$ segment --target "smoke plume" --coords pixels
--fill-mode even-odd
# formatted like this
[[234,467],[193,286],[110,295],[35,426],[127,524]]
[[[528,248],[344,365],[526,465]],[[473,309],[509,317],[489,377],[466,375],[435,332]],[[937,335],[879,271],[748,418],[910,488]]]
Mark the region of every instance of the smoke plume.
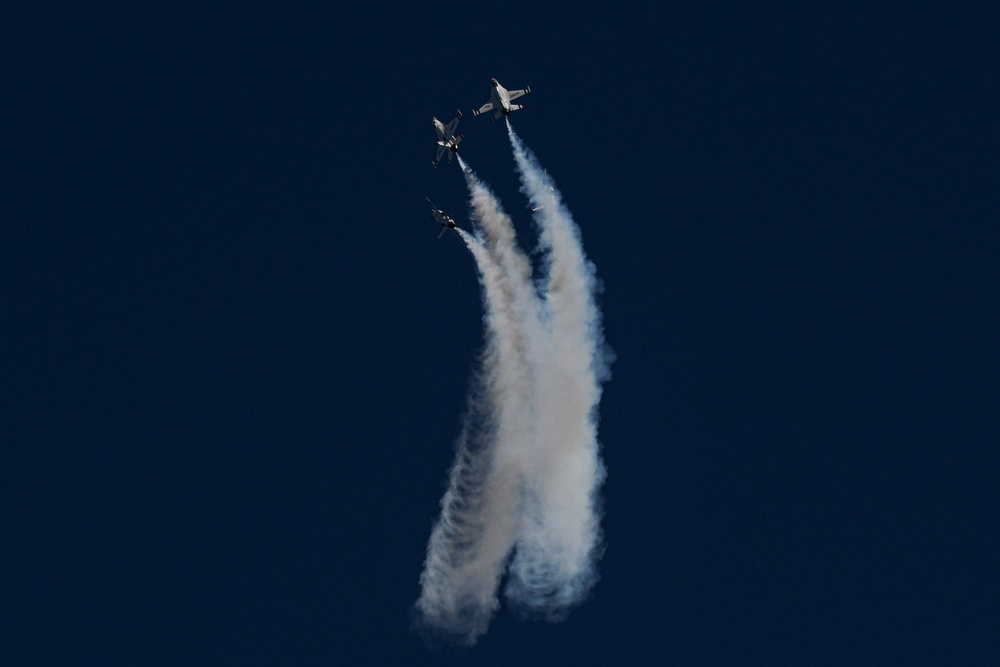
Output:
[[428,637],[470,646],[484,633],[499,604],[498,594],[505,569],[509,572],[504,593],[513,607],[524,615],[558,621],[586,597],[596,580],[596,564],[601,548],[598,490],[604,478],[597,440],[597,407],[610,356],[605,347],[595,295],[597,284],[594,268],[583,253],[579,231],[549,177],[507,124],[523,191],[532,205],[543,259],[538,283],[533,282],[531,263],[517,243],[512,222],[497,199],[460,157],[459,162],[468,185],[475,235],[457,230],[476,261],[484,304],[485,344],[473,382],[441,513],[430,538],[416,609],[417,625]]

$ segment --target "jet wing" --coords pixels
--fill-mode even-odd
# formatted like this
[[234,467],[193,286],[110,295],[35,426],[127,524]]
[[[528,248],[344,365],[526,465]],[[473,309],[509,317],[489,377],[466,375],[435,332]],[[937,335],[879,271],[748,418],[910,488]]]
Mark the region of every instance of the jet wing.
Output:
[[436,156],[434,160],[434,166],[437,166],[448,151],[447,146],[440,146],[437,151]]
[[448,229],[447,225],[442,225],[440,230],[436,238],[441,238],[441,237]]
[[474,110],[474,115],[478,115],[484,113],[493,109],[494,105],[492,101],[485,104],[477,110]]
[[448,125],[445,131],[446,136],[453,136],[459,122],[460,118],[458,115]]
[[525,89],[521,90],[508,91],[508,99],[513,100],[526,94],[530,92],[530,86]]

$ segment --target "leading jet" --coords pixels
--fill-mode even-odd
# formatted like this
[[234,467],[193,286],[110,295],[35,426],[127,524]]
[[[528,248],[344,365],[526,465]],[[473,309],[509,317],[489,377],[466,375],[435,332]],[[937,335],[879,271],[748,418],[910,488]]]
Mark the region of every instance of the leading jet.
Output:
[[499,84],[495,78],[491,78],[491,82],[492,88],[490,101],[485,104],[477,110],[472,111],[476,117],[485,112],[496,109],[491,120],[495,121],[502,116],[506,116],[512,111],[522,109],[524,105],[511,104],[511,100],[517,99],[523,95],[531,92],[530,85],[524,89],[509,91]]
[[432,219],[441,225],[441,229],[436,238],[440,238],[448,229],[458,230],[456,221],[442,210],[435,207],[433,203],[429,199],[425,197],[432,207],[431,214]]
[[451,163],[453,155],[458,153],[460,143],[464,137],[464,134],[458,135],[454,134],[462,114],[458,110],[458,115],[446,126],[439,120],[435,117],[432,117],[432,123],[436,130],[438,136],[437,143],[438,147],[436,156],[432,164],[437,167],[444,156],[448,151],[448,163]]

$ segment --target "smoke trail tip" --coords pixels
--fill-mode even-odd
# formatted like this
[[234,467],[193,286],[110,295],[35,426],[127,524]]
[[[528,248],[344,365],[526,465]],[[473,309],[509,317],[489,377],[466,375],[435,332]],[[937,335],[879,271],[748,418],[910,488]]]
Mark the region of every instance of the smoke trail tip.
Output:
[[469,619],[465,619],[462,629],[450,627],[447,623],[438,623],[419,608],[419,605],[414,605],[410,611],[411,620],[410,629],[413,633],[419,636],[425,645],[432,650],[440,650],[450,647],[473,647],[481,635],[485,633],[485,627],[473,627],[469,623]]

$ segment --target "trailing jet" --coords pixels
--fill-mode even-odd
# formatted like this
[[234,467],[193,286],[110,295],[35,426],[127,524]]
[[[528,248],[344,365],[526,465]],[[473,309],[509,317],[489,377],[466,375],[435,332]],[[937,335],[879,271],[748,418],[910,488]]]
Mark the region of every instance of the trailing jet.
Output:
[[516,99],[532,91],[529,86],[522,90],[517,90],[509,91],[499,84],[494,77],[491,81],[492,89],[491,100],[478,109],[473,111],[474,115],[477,116],[485,112],[495,109],[492,119],[494,121],[501,117],[501,115],[506,116],[512,111],[521,109],[524,105],[511,104],[510,101]]
[[427,197],[427,201],[432,205],[431,216],[433,220],[441,225],[441,229],[437,236],[439,238],[449,229],[458,230],[457,225],[454,219],[443,211],[435,207],[433,203]]
[[437,132],[438,138],[437,142],[438,148],[436,156],[432,163],[436,168],[448,150],[448,163],[450,164],[452,160],[453,154],[458,153],[459,145],[465,134],[457,135],[454,134],[462,114],[458,110],[458,115],[446,126],[440,121],[436,117],[432,117],[432,123]]

